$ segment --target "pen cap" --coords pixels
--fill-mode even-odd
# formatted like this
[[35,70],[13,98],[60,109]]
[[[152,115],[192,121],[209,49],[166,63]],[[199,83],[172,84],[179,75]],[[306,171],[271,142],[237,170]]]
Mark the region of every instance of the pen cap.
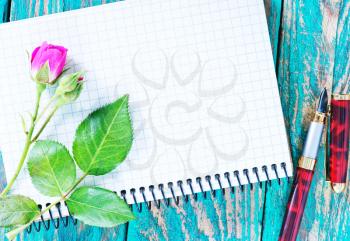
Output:
[[329,169],[330,181],[333,183],[346,183],[347,175],[349,152],[349,140],[350,118],[350,95],[333,95],[331,102],[330,132],[330,138],[329,161]]

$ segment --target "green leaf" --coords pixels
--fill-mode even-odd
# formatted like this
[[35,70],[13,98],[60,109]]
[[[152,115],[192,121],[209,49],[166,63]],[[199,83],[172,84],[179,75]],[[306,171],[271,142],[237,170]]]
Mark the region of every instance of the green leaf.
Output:
[[90,175],[103,175],[111,171],[125,159],[131,147],[133,136],[132,127],[130,117],[128,110],[128,96],[123,96],[123,97],[114,102],[99,109],[90,114],[78,127],[73,145],[73,150],[74,158],[81,170]]
[[111,191],[101,188],[97,187],[90,187],[84,186],[76,189],[66,202],[69,210],[72,215],[86,224],[94,226],[105,227],[113,227],[126,222],[134,219],[134,216],[130,210],[127,204],[115,193]]
[[11,195],[0,199],[0,227],[10,227],[18,225],[23,225],[28,223],[34,219],[38,215],[40,215],[40,211],[36,203],[31,199],[27,197],[19,195]]
[[56,196],[63,196],[75,182],[76,178],[76,167],[74,162],[66,147],[59,143],[52,141],[46,140],[36,142],[32,148],[28,157],[28,167],[32,182],[38,191],[44,195],[53,197]]

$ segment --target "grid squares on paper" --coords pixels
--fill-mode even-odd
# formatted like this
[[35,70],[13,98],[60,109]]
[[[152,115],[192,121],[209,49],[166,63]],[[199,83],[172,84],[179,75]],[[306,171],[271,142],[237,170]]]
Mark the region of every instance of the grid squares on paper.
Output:
[[[73,70],[87,69],[86,87],[78,101],[62,108],[44,133],[44,137],[55,139],[71,147],[75,128],[84,117],[94,109],[109,102],[126,93],[130,93],[130,107],[135,133],[135,140],[129,157],[117,170],[103,177],[89,177],[86,182],[118,191],[128,190],[127,202],[133,202],[129,189],[145,187],[147,200],[154,200],[148,189],[149,185],[165,184],[165,197],[172,197],[167,185],[171,181],[174,185],[175,195],[182,195],[176,184],[178,180],[192,179],[194,191],[199,193],[200,187],[195,181],[197,176],[201,177],[204,190],[211,190],[204,176],[211,175],[214,189],[219,187],[213,176],[218,173],[223,178],[225,172],[230,172],[232,185],[238,185],[232,171],[247,169],[276,164],[283,178],[284,174],[279,164],[285,161],[289,176],[292,171],[276,80],[274,73],[263,3],[257,0],[217,1],[154,0],[146,2],[139,0],[128,1],[5,25],[0,28],[0,52],[3,57],[0,61],[0,104],[3,114],[0,120],[0,148],[3,153],[7,176],[11,175],[23,142],[19,121],[13,121],[18,113],[30,111],[33,104],[34,85],[29,81],[23,82],[27,77],[28,64],[23,53],[44,40],[68,46]],[[15,191],[32,197],[40,203],[46,203],[51,201],[35,191],[25,169],[16,184]],[[9,85],[5,80],[13,72],[22,69]],[[241,116],[234,116],[238,108],[245,110]],[[184,185],[185,194],[191,194],[190,186]],[[137,200],[144,200],[139,191],[135,193]],[[223,188],[229,186],[228,180],[222,179]],[[268,169],[270,178],[277,178],[272,170]],[[157,199],[163,197],[157,188],[155,192]],[[60,22],[59,31],[54,30],[57,22]],[[241,181],[244,185],[248,181],[241,176]],[[257,179],[253,174],[250,178],[254,183]]]

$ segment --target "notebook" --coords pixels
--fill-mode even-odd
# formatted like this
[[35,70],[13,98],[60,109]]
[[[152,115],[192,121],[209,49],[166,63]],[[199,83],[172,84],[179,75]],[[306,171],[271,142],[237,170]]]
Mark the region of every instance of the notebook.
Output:
[[[7,178],[13,175],[25,139],[19,115],[32,110],[34,105],[35,85],[29,78],[29,62],[26,56],[26,50],[30,52],[44,41],[65,46],[69,49],[69,63],[73,70],[87,70],[85,88],[77,101],[59,110],[40,138],[56,140],[71,148],[76,127],[91,111],[128,93],[134,132],[134,141],[128,159],[109,175],[87,178],[85,184],[99,185],[114,191],[120,195],[123,191],[127,203],[161,200],[201,192],[292,176],[292,166],[271,51],[263,1],[259,0],[176,0],[129,0],[111,4],[0,25],[0,106],[1,110],[0,127],[0,144]],[[12,191],[32,198],[43,205],[54,201],[36,191],[25,168],[21,173]],[[52,91],[44,94],[44,101],[49,99]],[[153,194],[148,188],[154,186]],[[58,217],[57,211],[53,210],[54,216]],[[61,210],[67,216],[67,210]]]

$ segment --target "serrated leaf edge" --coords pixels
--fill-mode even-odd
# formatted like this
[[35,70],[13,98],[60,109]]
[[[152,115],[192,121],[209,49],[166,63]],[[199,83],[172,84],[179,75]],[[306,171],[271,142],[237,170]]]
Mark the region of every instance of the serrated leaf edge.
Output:
[[[129,121],[131,124],[131,143],[133,143],[134,137],[134,130],[133,128],[132,121],[129,109],[129,94],[126,94],[112,102],[107,103],[98,108],[91,112],[81,121],[76,129],[72,146],[72,150],[74,150],[74,148],[75,139],[77,138],[77,131],[81,126],[84,122],[84,121],[88,119],[96,112],[110,105],[112,105],[116,103],[118,101],[122,99],[126,99],[125,100],[122,104],[124,104],[126,101],[126,106],[128,114],[127,116]],[[73,159],[76,160],[74,155],[74,151],[73,152]],[[91,162],[88,169],[90,170],[91,164],[92,162]],[[97,154],[94,154],[94,158],[96,155]],[[97,153],[97,152],[98,151],[94,152]],[[115,116],[117,116],[116,114]],[[91,153],[90,154],[91,156]],[[87,172],[88,174],[88,171]]]
[[[16,198],[16,197],[25,199],[34,203],[36,208],[35,210],[29,211],[20,211],[16,210],[16,212],[25,213],[32,213],[38,215],[41,213],[38,207],[37,206],[36,202],[31,198],[23,195],[17,194],[13,195],[12,195],[2,198],[0,198],[0,202],[1,200],[5,200],[7,198]],[[21,202],[21,200],[19,200],[17,201],[22,203],[22,206],[24,203],[26,207],[30,207],[25,202]],[[15,212],[10,212],[5,210],[3,213],[13,213]],[[26,225],[24,224],[17,224],[17,226]],[[5,227],[11,227],[12,225],[8,226]],[[35,219],[30,219],[33,220]],[[30,220],[29,222],[31,222]]]

